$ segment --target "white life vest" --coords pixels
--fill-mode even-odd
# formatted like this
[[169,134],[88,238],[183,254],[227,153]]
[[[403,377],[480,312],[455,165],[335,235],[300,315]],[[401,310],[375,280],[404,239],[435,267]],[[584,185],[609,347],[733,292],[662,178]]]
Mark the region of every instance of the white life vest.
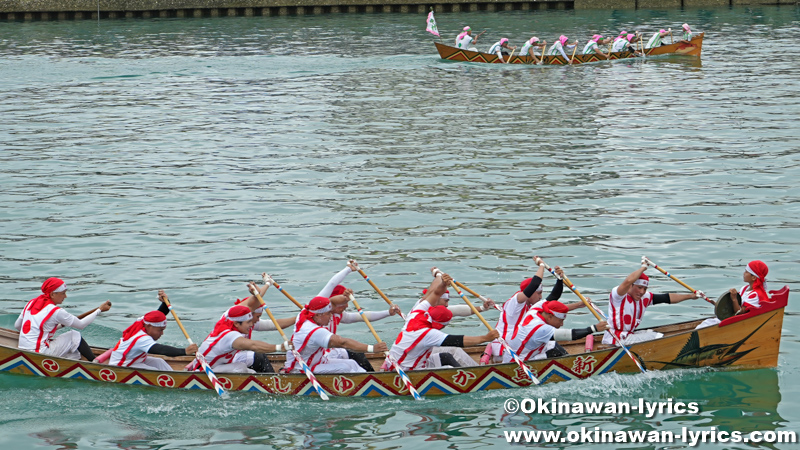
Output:
[[433,348],[440,345],[447,335],[439,330],[432,328],[425,328],[413,331],[401,331],[391,349],[390,353],[404,370],[410,370],[425,369]]
[[31,314],[30,308],[33,300],[25,306],[22,316],[22,324],[19,335],[18,348],[25,350],[31,350],[38,353],[49,347],[49,343],[57,329],[58,323],[53,320],[48,320],[61,308],[56,305],[51,303],[47,305],[36,314]]
[[[325,327],[319,326],[311,320],[307,320],[301,327],[301,328],[292,335],[291,340],[293,348],[299,353],[312,372],[318,365],[327,363],[327,347],[323,347],[316,345],[310,341],[313,336],[318,333],[331,333]],[[301,368],[299,367],[292,351],[287,351],[285,367],[288,372]]]
[[[238,350],[234,349],[232,345],[235,340],[241,337],[247,337],[243,334],[234,330],[226,330],[216,336],[206,338],[198,350],[204,356],[210,367],[214,367],[218,365],[227,364],[231,363]],[[196,358],[187,366],[187,370],[200,370],[201,366]]]
[[661,46],[662,41],[661,38],[660,32],[656,32],[650,39],[646,45],[648,49]]
[[489,53],[495,54],[499,54],[502,52],[503,48],[500,42],[501,41],[498,41],[491,46],[488,52]]
[[138,332],[127,340],[120,339],[112,351],[109,364],[124,367],[129,367],[136,362],[144,362],[147,357],[147,353],[152,345],[155,344],[155,340],[143,330]]
[[517,302],[516,293],[509,299],[503,305],[501,314],[496,326],[501,338],[507,341],[514,338],[524,317],[531,307],[526,301],[521,305]]
[[615,306],[612,298],[614,294],[610,295],[608,311],[609,324],[613,329],[614,334],[620,339],[624,339],[629,334],[635,331],[640,324],[645,310],[653,304],[653,295],[650,291],[643,295],[642,299],[638,302],[633,299],[630,294],[626,294],[619,306]]
[[612,46],[612,52],[620,52],[624,51],[629,43],[627,39],[621,38],[617,38],[614,42]]
[[555,329],[543,321],[538,312],[534,310],[528,313],[519,328],[515,338],[510,341],[509,345],[523,361],[534,359],[538,355],[546,351],[546,345],[550,341]]
[[464,37],[459,40],[456,41],[456,47],[460,49],[464,49],[464,50],[468,49],[473,39],[471,35],[465,35]]
[[592,41],[590,41],[585,47],[583,50],[583,54],[592,54],[596,53],[596,50],[598,46],[596,42]]

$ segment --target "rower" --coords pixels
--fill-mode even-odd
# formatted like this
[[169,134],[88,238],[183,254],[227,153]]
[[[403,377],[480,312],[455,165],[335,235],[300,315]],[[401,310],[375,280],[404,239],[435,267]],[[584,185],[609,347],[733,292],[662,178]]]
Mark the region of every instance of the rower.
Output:
[[[322,297],[329,297],[332,307],[331,321],[324,328],[336,335],[339,323],[355,323],[364,321],[359,313],[345,311],[353,291],[340,284],[349,273],[358,271],[358,266],[354,260],[350,260],[345,268],[334,276],[317,296]],[[364,353],[355,352],[344,348],[330,348],[327,353],[329,358],[342,359],[350,359],[356,361],[358,365],[368,372],[374,372],[374,368],[369,362]],[[401,313],[400,307],[393,305],[386,311],[365,311],[364,313],[369,321],[372,322]]]
[[602,35],[596,34],[592,36],[592,37],[584,48],[583,50],[583,54],[597,54],[601,55],[607,59],[609,55],[605,53],[599,49],[598,45],[602,45],[605,41]]
[[[772,301],[766,291],[766,277],[769,271],[767,265],[763,262],[759,260],[755,260],[748,263],[743,274],[743,280],[746,284],[739,289],[733,288],[729,290],[733,308],[734,314],[746,312],[750,308],[758,308]],[[697,329],[719,324],[721,321],[717,318],[708,318],[696,327]],[[740,306],[737,295],[741,297],[742,301]]]
[[691,40],[693,36],[690,26],[686,23],[685,22],[682,26],[683,32],[682,39],[678,42],[686,43],[686,44],[690,43]]
[[495,43],[489,48],[488,53],[492,54],[496,54],[502,63],[505,63],[504,56],[508,56],[508,53],[503,49],[516,49],[516,46],[512,47],[508,46],[509,40],[506,38],[501,38],[500,41]]
[[[250,310],[253,316],[254,323],[246,335],[247,339],[252,339],[252,331],[277,331],[275,324],[270,320],[260,320],[264,311],[264,306],[260,303],[255,295],[242,299],[237,299],[233,304],[247,306]],[[260,353],[249,350],[244,350],[236,353],[233,360],[234,363],[243,363],[249,368],[253,370],[257,373],[274,373],[275,371],[266,353]],[[278,325],[283,329],[291,327],[296,322],[296,317],[293,317],[277,319]],[[262,299],[270,285],[266,284],[257,288]],[[262,273],[262,277],[269,279],[267,273]]]
[[[367,371],[352,359],[343,359],[331,357],[326,351],[330,348],[343,348],[359,352],[383,352],[388,350],[386,343],[381,342],[374,346],[361,343],[349,338],[345,338],[330,332],[325,326],[330,322],[332,314],[332,307],[329,298],[317,296],[313,298],[303,309],[298,317],[294,332],[291,338],[292,346],[299,353],[313,373],[363,373]],[[286,355],[286,362],[283,371],[291,373],[300,373],[302,369],[295,357],[293,352],[289,351]]]
[[[452,312],[443,305],[431,307],[426,314],[417,316],[409,322],[402,332],[397,337],[390,351],[391,355],[404,370],[412,370],[442,367],[461,367],[460,363],[449,352],[435,352],[436,348],[475,346],[495,339],[500,335],[496,329],[482,336],[449,335],[440,331],[453,317]],[[383,367],[392,367],[391,359],[387,358]]]
[[[540,306],[543,290],[542,279],[544,272],[544,265],[539,265],[536,274],[520,282],[520,289],[503,304],[501,315],[495,327],[502,338],[508,342],[516,337],[522,320],[531,308]],[[481,359],[482,364],[503,362],[503,347],[499,340],[489,344]],[[551,301],[560,299],[563,289],[563,283],[561,279],[564,271],[556,265],[555,271],[559,277],[546,300]],[[575,302],[566,306],[570,310],[585,306],[582,302]],[[538,261],[538,257],[534,257],[534,261]]]
[[15,322],[15,328],[20,331],[18,344],[18,348],[57,357],[79,360],[82,356],[89,361],[93,361],[95,357],[91,349],[78,331],[74,330],[67,331],[54,339],[54,335],[59,326],[70,327],[81,331],[94,321],[98,314],[109,310],[112,304],[108,301],[104,302],[97,308],[80,319],[64,310],[59,306],[67,299],[67,285],[59,278],[49,278],[41,285],[41,295],[29,301]]
[[[561,329],[570,308],[558,301],[546,301],[535,307],[527,313],[515,337],[508,344],[523,361],[560,357],[567,354],[566,350],[555,342],[558,341],[566,341],[579,339],[593,333],[606,330],[608,326],[607,322],[601,321],[587,328],[571,329]],[[503,355],[503,362],[508,363],[514,361],[509,351],[505,351]]]
[[541,61],[538,57],[534,51],[534,48],[543,48],[547,46],[546,42],[539,41],[539,38],[534,36],[530,40],[526,41],[520,51],[520,55],[528,55],[533,59],[533,63],[537,64]]
[[472,38],[472,31],[469,26],[465,26],[462,32],[456,37],[455,42],[455,46],[460,49],[465,50],[478,51],[475,47],[478,37]]
[[[416,316],[426,314],[429,308],[441,305],[446,307],[456,316],[465,317],[474,314],[471,308],[467,305],[449,305],[450,296],[449,292],[446,288],[453,279],[450,275],[443,273],[437,268],[433,266],[432,273],[441,273],[441,276],[435,276],[429,287],[422,291],[422,296],[413,307],[409,313],[406,320],[406,325]],[[478,312],[482,312],[494,308],[495,303],[490,299],[485,299],[483,304],[477,307]]]
[[561,55],[569,64],[573,64],[571,58],[566,55],[564,47],[573,48],[578,44],[577,40],[571,45],[567,45],[568,39],[565,35],[561,35],[557,41],[551,47],[548,54],[551,55]]
[[631,43],[635,40],[635,34],[631,33],[627,33],[624,37],[618,37],[614,42],[611,49],[611,52],[619,52],[630,51],[636,53]]
[[[160,310],[149,312],[138,319],[131,325],[123,331],[122,337],[112,350],[109,364],[121,367],[129,367],[163,371],[173,371],[172,367],[163,359],[152,357],[148,354],[166,355],[170,357],[192,355],[199,349],[194,342],[184,349],[155,343],[163,334],[167,325],[166,314]],[[163,309],[169,311],[168,307]]]
[[645,47],[647,49],[658,47],[665,44],[662,43],[662,38],[670,34],[671,28],[668,30],[662,29],[658,32],[653,35],[648,41]]
[[[233,361],[238,351],[249,350],[259,353],[267,353],[283,349],[282,346],[266,343],[261,341],[248,339],[249,333],[255,322],[250,308],[242,305],[236,305],[227,310],[217,322],[213,330],[200,346],[199,351],[205,358],[211,368],[218,373],[257,373],[254,369],[249,368],[245,362]],[[203,370],[199,363],[196,359],[185,368],[192,371]]]
[[607,316],[610,322],[610,328],[604,335],[602,344],[614,344],[615,341],[610,333],[614,333],[621,342],[625,345],[661,338],[664,334],[649,330],[636,331],[641,322],[644,313],[647,308],[655,304],[673,304],[692,299],[701,298],[703,293],[699,291],[687,294],[670,293],[666,294],[655,294],[647,291],[649,283],[649,277],[644,273],[648,266],[644,263],[640,268],[628,275],[622,283],[611,290]]

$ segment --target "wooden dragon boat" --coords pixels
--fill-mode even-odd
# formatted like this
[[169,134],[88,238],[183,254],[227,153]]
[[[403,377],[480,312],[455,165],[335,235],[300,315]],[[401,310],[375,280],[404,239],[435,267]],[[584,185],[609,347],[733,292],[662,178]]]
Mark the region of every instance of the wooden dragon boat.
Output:
[[[662,338],[633,345],[629,348],[647,370],[666,370],[680,368],[715,367],[760,368],[777,367],[784,310],[788,300],[788,286],[778,291],[771,291],[773,301],[760,308],[723,320],[719,325],[695,330],[701,319],[652,328],[664,334]],[[54,357],[17,349],[17,332],[0,328],[0,372],[56,378],[91,380],[109,383],[149,386],[173,389],[193,389],[215,391],[203,372],[188,372],[182,370],[192,357],[165,358],[177,371],[165,372],[120,367]],[[425,397],[531,386],[531,381],[520,367],[513,363],[413,371],[406,372],[419,393]],[[562,357],[532,361],[525,363],[543,383],[583,379],[611,372],[624,373],[638,373],[639,369],[622,349],[612,346],[600,345],[590,352],[584,351],[584,341],[568,341],[564,346],[570,354]],[[408,396],[404,383],[395,372],[318,374],[317,378],[324,390],[332,396],[351,397]],[[316,395],[315,390],[303,374],[218,374],[225,389],[232,391],[249,391],[280,395]],[[484,346],[465,349],[477,363]],[[381,354],[368,354],[374,367],[379,367],[382,361]],[[274,367],[282,366],[283,355],[270,355]],[[106,349],[95,348],[98,354]]]
[[[465,50],[435,42],[436,47],[441,58],[447,60],[483,63],[502,63],[497,55],[488,53]],[[692,38],[690,43],[679,42],[664,45],[650,49],[644,49],[647,57],[663,55],[683,55],[700,57],[702,49],[703,32]],[[598,54],[574,54],[573,64],[578,64],[609,60],[614,60],[638,58],[633,52],[627,51],[610,53],[608,58]],[[568,65],[570,61],[565,59],[560,55],[545,55],[543,65]],[[528,55],[513,55],[508,60],[508,64],[533,64],[533,58]]]

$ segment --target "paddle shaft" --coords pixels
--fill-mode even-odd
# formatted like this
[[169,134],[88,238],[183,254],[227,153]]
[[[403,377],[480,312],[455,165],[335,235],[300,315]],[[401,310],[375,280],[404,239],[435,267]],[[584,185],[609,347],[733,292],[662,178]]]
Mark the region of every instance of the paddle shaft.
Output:
[[576,41],[574,50],[570,60],[570,64],[572,64],[574,61],[574,57],[576,53],[578,45],[578,42]]
[[[483,301],[487,300],[487,299],[469,288],[462,283],[454,280],[457,286],[458,286],[480,300]],[[499,310],[503,310],[501,308],[496,305],[495,304],[495,308]]]
[[171,313],[174,319],[186,338],[190,345],[194,343],[193,342],[188,333],[185,329],[177,315],[171,305],[169,300],[165,295],[164,299],[164,303],[168,306]]
[[[293,348],[290,348],[289,342],[285,334],[279,324],[277,320],[266,305],[255,286],[252,286],[252,293],[263,307],[284,340],[284,345],[291,351],[295,358],[300,364],[305,374],[320,397],[324,400],[328,400],[329,398],[322,388],[310,369],[302,358],[299,352]],[[294,301],[294,299],[286,293],[287,297]],[[272,283],[280,290],[281,290],[276,283]]]
[[[685,288],[693,293],[699,292],[694,289],[659,266],[648,259],[645,260],[647,264],[651,265],[659,271],[678,283]],[[707,296],[703,295],[702,298],[713,305],[717,305],[714,301],[708,298]]]
[[512,49],[512,51],[507,61],[506,62],[506,63],[510,63],[510,62],[513,57],[514,51],[515,53],[516,48],[514,49]]
[[467,304],[476,316],[479,318],[489,331],[496,329],[490,325],[481,314],[477,309],[461,292],[458,288],[454,281],[450,281],[451,286],[462,298]]
[[[303,307],[295,298],[281,287],[278,283],[273,281],[270,283],[272,284],[299,308],[302,309]],[[263,300],[260,301],[263,303]]]
[[[360,267],[357,271],[383,299],[389,306],[394,306],[393,302],[385,295],[367,275]],[[401,318],[405,320],[405,316],[401,313],[400,314]]]
[[97,310],[101,308],[97,307],[78,316],[76,317],[79,319],[83,319],[93,313]]

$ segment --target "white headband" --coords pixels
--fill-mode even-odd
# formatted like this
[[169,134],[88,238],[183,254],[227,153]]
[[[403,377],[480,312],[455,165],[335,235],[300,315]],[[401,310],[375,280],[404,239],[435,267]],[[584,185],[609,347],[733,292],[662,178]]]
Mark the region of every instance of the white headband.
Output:
[[329,302],[326,306],[317,310],[311,310],[309,309],[310,312],[314,314],[323,314],[328,312],[332,310],[331,305]]
[[253,318],[253,317],[252,313],[248,312],[248,313],[242,316],[234,317],[230,317],[226,311],[225,316],[230,320],[236,322],[244,322],[249,320]]
[[66,282],[52,292],[57,293],[63,292],[67,290],[67,287]]
[[144,320],[144,317],[142,317],[137,320],[142,320],[144,324],[149,325],[160,328],[166,328],[167,324],[167,320],[160,322],[151,322]]
[[440,298],[443,299],[448,299],[450,298],[449,293],[445,292],[446,293],[442,294]]
[[[761,277],[757,274],[750,268],[749,263],[746,267],[746,271],[750,273],[760,279]],[[56,292],[58,292],[57,290]]]
[[550,312],[550,314],[551,314],[555,317],[563,320],[564,319],[568,316],[567,315],[566,313],[553,312]]
[[647,287],[648,287],[649,283],[649,280],[642,279],[638,279],[632,284],[635,285]]
[[253,312],[254,313],[259,314],[264,312],[264,306],[260,306],[260,307],[255,309]]

